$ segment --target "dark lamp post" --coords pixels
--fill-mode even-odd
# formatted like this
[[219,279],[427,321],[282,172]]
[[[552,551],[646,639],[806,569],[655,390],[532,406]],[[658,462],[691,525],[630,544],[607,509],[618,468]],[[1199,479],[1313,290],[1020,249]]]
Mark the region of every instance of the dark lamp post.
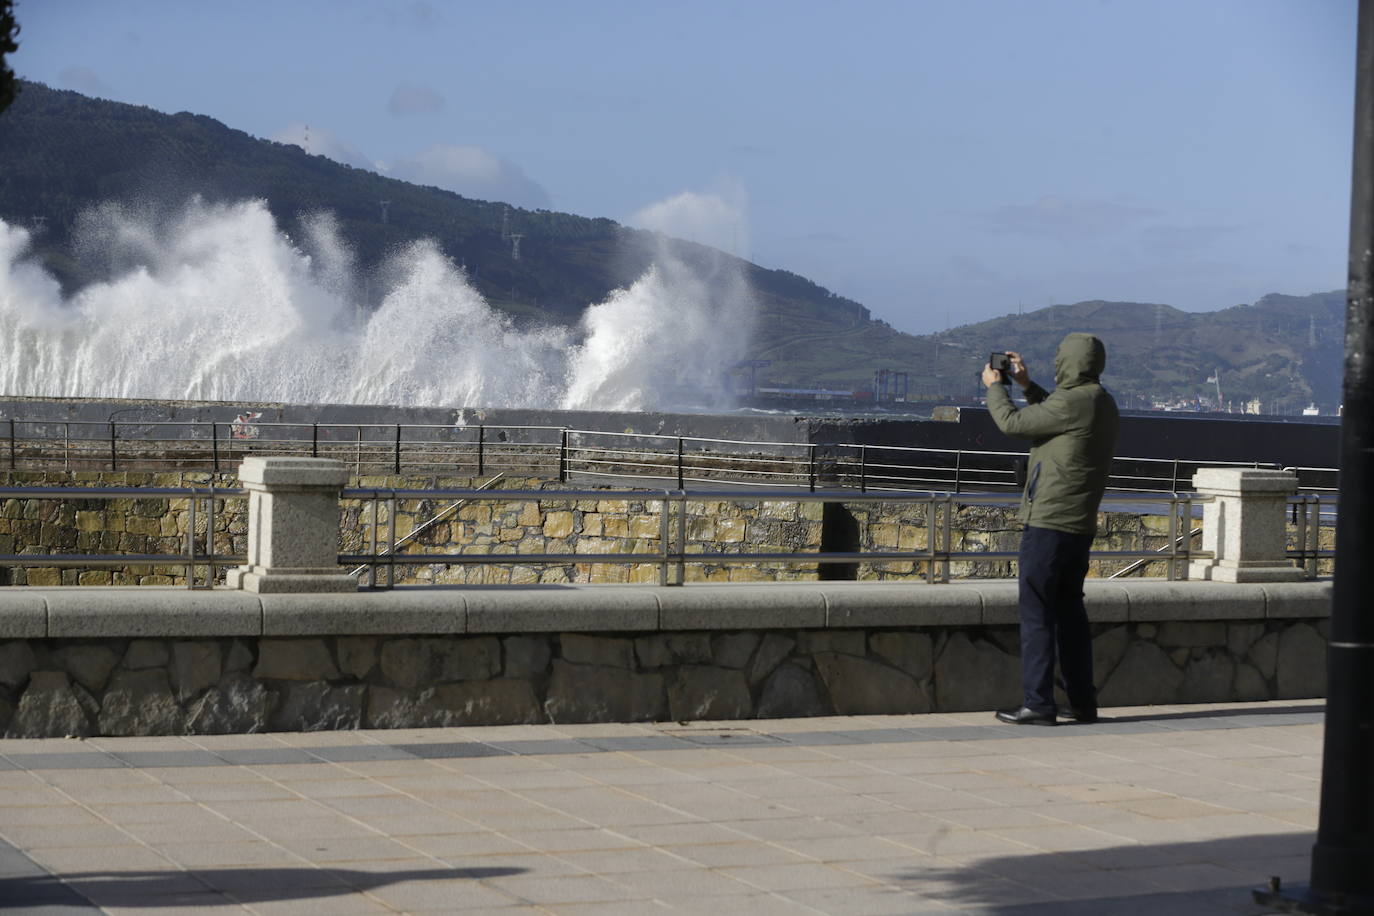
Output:
[[1368,561],[1374,546],[1369,530],[1374,517],[1374,0],[1362,0],[1359,5],[1350,248],[1341,433],[1340,487],[1335,569],[1328,653],[1328,683],[1319,827],[1311,858],[1310,884],[1286,889],[1273,877],[1268,888],[1253,892],[1257,901],[1287,912],[1352,916],[1374,913],[1374,565]]

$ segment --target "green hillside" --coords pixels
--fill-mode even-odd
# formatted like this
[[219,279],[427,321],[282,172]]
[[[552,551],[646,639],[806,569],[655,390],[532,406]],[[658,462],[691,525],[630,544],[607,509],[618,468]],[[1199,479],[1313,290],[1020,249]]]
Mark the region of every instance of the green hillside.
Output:
[[1053,378],[1053,354],[1059,340],[1069,330],[1089,331],[1102,337],[1110,349],[1105,381],[1131,407],[1148,407],[1149,402],[1201,397],[1215,402],[1219,383],[1223,401],[1240,410],[1245,400],[1260,399],[1264,412],[1296,413],[1314,401],[1331,413],[1339,400],[1343,354],[1344,290],[1299,297],[1270,294],[1252,305],[1241,305],[1215,312],[1189,313],[1163,305],[1094,301],[1052,307],[957,328],[928,338],[950,354],[946,359],[960,361],[964,373],[975,373],[991,350],[1021,349],[1035,377],[1047,383]]
[[[363,272],[372,270],[400,246],[427,237],[460,264],[487,300],[522,322],[574,324],[585,308],[642,275],[662,242],[651,234],[603,220],[470,199],[440,189],[413,185],[307,154],[298,147],[259,139],[198,114],[166,114],[24,82],[17,100],[0,118],[0,219],[35,229],[35,255],[69,292],[102,277],[103,265],[72,246],[80,214],[107,200],[173,214],[195,195],[212,202],[264,199],[283,230],[294,235],[303,216],[332,211]],[[989,351],[1020,347],[1047,381],[1055,342],[1068,330],[1091,330],[1106,337],[1112,352],[1107,381],[1133,406],[1157,399],[1215,396],[1215,384],[1204,381],[1218,369],[1225,400],[1262,399],[1266,411],[1299,408],[1314,400],[1331,406],[1338,399],[1344,294],[1330,293],[1300,298],[1277,296],[1214,313],[1185,313],[1166,306],[1091,301],[1005,317],[922,337],[897,332],[856,303],[791,272],[740,262],[760,306],[750,357],[768,362],[757,373],[761,384],[862,389],[880,368],[908,373],[913,397],[931,400],[971,397],[978,369]],[[727,256],[691,243],[668,240],[676,258],[704,265]],[[521,236],[516,258],[511,235]]]

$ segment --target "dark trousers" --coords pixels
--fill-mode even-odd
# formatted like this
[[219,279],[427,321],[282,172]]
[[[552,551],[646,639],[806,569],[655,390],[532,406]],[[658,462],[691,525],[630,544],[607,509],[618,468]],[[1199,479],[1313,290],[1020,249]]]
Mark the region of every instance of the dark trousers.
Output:
[[1033,527],[1024,529],[1019,552],[1019,608],[1023,705],[1039,713],[1056,712],[1053,677],[1057,655],[1069,704],[1076,708],[1096,708],[1096,696],[1093,680],[1091,636],[1083,599],[1083,584],[1087,571],[1092,536]]

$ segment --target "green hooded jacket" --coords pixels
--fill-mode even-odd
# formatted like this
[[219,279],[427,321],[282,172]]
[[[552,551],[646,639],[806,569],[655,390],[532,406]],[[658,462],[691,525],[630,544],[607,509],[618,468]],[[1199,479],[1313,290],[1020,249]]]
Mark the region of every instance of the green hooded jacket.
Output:
[[1106,363],[1105,347],[1097,337],[1084,333],[1071,333],[1060,343],[1055,359],[1055,390],[1050,394],[1034,382],[1024,391],[1029,405],[1018,411],[1004,385],[995,384],[988,390],[987,405],[996,426],[1008,436],[1031,440],[1026,483],[1018,516],[1024,525],[1091,535],[1096,531],[1097,511],[1105,489],[1118,432],[1119,415],[1116,402],[1098,381]]

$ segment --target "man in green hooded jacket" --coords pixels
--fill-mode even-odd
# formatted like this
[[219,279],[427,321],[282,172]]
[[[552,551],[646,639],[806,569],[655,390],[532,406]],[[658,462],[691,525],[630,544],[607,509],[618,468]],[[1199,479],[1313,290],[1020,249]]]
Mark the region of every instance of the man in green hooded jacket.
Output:
[[[1100,501],[1104,493],[1117,436],[1119,416],[1116,402],[1099,381],[1107,359],[1103,342],[1088,333],[1071,333],[1061,341],[1055,359],[1055,390],[1049,393],[1031,380],[1021,355],[1008,351],[1011,367],[1007,375],[1024,390],[1027,406],[1017,410],[998,370],[986,365],[983,374],[989,412],[1000,431],[1012,437],[1031,440],[1026,482],[1018,516],[1024,527],[1018,559],[1020,632],[1023,704],[1018,708],[997,710],[997,719],[1014,724],[1056,725],[1058,715],[1079,721],[1093,721],[1097,718],[1090,631],[1083,600],[1083,588]],[[1057,656],[1069,707],[1057,709],[1052,680]]]

